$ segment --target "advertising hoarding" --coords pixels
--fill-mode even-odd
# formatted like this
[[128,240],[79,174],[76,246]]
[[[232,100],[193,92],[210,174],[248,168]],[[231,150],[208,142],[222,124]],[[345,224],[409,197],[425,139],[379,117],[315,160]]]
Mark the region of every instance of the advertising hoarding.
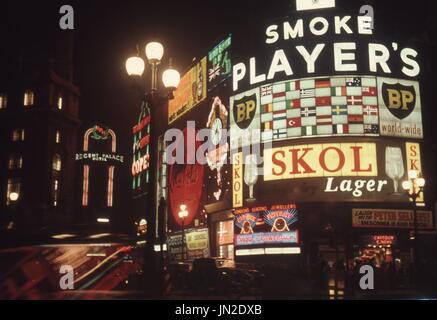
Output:
[[[185,236],[185,246],[186,244],[185,252],[187,256],[187,259],[192,260],[199,258],[204,258],[210,256],[208,229],[204,228],[200,229],[190,229],[186,231]],[[171,260],[182,259],[182,233],[177,234],[173,234],[168,237],[167,243],[169,255]]]
[[[372,209],[354,208],[352,211],[352,226],[356,228],[391,228],[414,229],[414,215],[412,210],[388,209]],[[431,211],[427,211],[417,210],[417,221],[419,229],[433,229],[433,215]]]
[[274,205],[269,207],[265,206],[246,208],[235,210],[235,246],[265,246],[281,244],[298,244],[298,231],[292,228],[298,219],[298,213],[295,204],[288,204],[286,205]]
[[231,56],[231,40],[232,38],[230,34],[216,46],[208,53],[208,91],[212,90],[216,86],[226,79],[231,76],[232,71]]
[[379,77],[378,80],[378,99],[380,118],[380,131],[382,136],[391,136],[409,138],[423,138],[423,133],[421,109],[421,102],[419,84],[417,81],[410,81],[386,78]]
[[204,57],[184,75],[182,77],[178,88],[175,90],[173,99],[169,101],[168,112],[168,123],[170,124],[199,104],[201,102],[206,99],[207,93],[207,58]]
[[[263,158],[263,163],[253,167],[252,163],[233,164],[233,174],[235,179],[242,172],[243,178],[249,174],[251,179],[243,179],[242,192],[234,187],[233,193],[234,199],[241,198],[240,192],[244,201],[237,201],[241,206],[268,201],[278,202],[285,198],[297,201],[311,202],[324,201],[375,201],[408,202],[409,198],[401,186],[402,181],[406,180],[409,168],[420,166],[420,152],[414,152],[415,159],[410,157],[411,149],[418,150],[418,143],[406,142],[396,139],[373,140],[361,139],[357,142],[353,137],[338,139],[331,139],[327,144],[326,139],[322,142],[307,144],[301,144],[283,143],[281,147],[268,148],[264,149]],[[234,184],[239,181],[233,179]]]
[[[246,146],[249,142],[241,142],[250,140],[244,137],[258,134],[253,129],[261,129],[261,142],[269,142],[306,137],[325,136],[375,136],[379,135],[410,138],[423,138],[419,87],[418,82],[371,76],[349,76],[337,77],[324,77],[310,78],[279,82],[262,86],[231,98],[231,144],[233,148]],[[252,144],[259,140],[253,139]],[[261,99],[256,99],[258,94]]]
[[133,159],[131,171],[132,177],[132,188],[133,198],[137,198],[148,193],[149,189],[150,151],[150,129],[151,113],[147,104],[142,106],[137,124],[132,128],[133,140]]

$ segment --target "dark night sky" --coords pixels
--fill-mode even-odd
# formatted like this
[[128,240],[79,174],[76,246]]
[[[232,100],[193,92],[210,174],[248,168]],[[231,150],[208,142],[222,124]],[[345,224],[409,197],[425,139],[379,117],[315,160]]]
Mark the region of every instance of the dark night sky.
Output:
[[[248,29],[257,25],[265,25],[263,18],[276,11],[278,16],[285,15],[284,11],[295,2],[290,0],[253,0],[249,1],[227,0],[214,1],[204,0],[168,1],[132,0],[52,1],[2,1],[0,15],[1,62],[8,62],[6,51],[16,52],[16,48],[28,45],[27,52],[36,54],[45,47],[45,43],[50,43],[50,35],[53,30],[58,30],[59,9],[62,4],[71,4],[75,10],[75,82],[81,89],[80,115],[85,125],[97,122],[105,123],[118,133],[120,151],[130,158],[131,148],[131,139],[130,130],[137,117],[139,110],[139,102],[131,88],[125,71],[124,64],[127,57],[135,53],[136,44],[140,44],[140,50],[150,40],[159,40],[165,47],[164,64],[171,55],[175,66],[182,73],[189,68],[193,57],[200,57],[208,51],[220,37],[236,30]],[[360,4],[377,3],[384,16],[390,16],[398,23],[395,32],[407,32],[411,25],[416,25],[415,31],[431,27],[436,30],[435,0],[418,0],[407,6],[400,1],[385,0],[383,1],[359,1]],[[128,199],[130,179],[129,172],[131,166],[127,166],[122,184],[127,187],[124,198]],[[347,6],[357,1],[348,0],[336,0]]]

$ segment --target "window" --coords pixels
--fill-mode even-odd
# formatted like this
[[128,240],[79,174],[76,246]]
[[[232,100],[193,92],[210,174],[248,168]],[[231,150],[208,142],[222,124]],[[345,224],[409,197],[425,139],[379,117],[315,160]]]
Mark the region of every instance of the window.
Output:
[[11,154],[9,158],[8,167],[8,169],[12,170],[15,169],[21,169],[23,165],[23,158],[21,155],[15,154]]
[[61,156],[59,154],[55,154],[53,157],[52,165],[52,169],[55,171],[60,172],[61,170],[62,163]]
[[3,109],[7,107],[7,95],[4,93],[0,93],[0,109]]
[[34,104],[34,92],[31,90],[26,90],[24,94],[24,100],[23,102],[25,107],[33,106]]
[[23,129],[14,129],[12,133],[12,141],[15,142],[20,141],[24,141],[25,137],[25,130]]
[[62,110],[63,106],[63,98],[62,96],[58,96],[57,101],[57,108],[60,110]]
[[54,207],[58,206],[59,200],[60,189],[59,186],[59,181],[57,177],[53,177],[52,184],[52,202]]
[[55,135],[55,141],[56,143],[60,143],[61,139],[61,134],[60,130],[56,130]]
[[19,200],[21,185],[20,179],[16,178],[9,178],[8,181],[7,185],[6,204],[9,205]]

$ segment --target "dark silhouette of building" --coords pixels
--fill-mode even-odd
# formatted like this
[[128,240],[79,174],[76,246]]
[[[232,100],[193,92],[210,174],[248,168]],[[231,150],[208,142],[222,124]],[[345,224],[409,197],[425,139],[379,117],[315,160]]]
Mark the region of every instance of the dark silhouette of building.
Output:
[[36,31],[23,28],[16,32],[13,37],[5,40],[8,45],[1,54],[0,73],[0,210],[1,232],[8,230],[27,232],[39,231],[42,227],[53,227],[68,224],[72,219],[74,200],[74,155],[76,150],[77,132],[80,125],[79,114],[80,89],[73,82],[73,33],[47,28],[51,32],[45,32],[44,26],[39,26]]

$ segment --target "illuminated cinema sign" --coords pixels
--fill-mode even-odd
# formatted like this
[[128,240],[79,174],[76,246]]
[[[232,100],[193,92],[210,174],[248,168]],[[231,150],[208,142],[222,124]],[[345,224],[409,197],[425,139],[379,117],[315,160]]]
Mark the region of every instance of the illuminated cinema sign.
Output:
[[142,105],[141,112],[137,124],[132,128],[133,140],[133,160],[131,168],[132,180],[132,190],[134,199],[147,193],[149,184],[150,148],[150,128],[151,114],[148,105]]

